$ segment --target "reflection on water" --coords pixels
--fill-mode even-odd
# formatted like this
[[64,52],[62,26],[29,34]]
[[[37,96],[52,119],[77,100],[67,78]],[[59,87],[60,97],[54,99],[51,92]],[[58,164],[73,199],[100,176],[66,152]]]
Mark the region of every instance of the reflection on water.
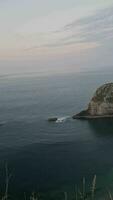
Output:
[[105,119],[101,118],[99,119],[94,119],[88,120],[88,123],[91,129],[92,129],[96,136],[102,137],[102,138],[106,136],[106,137],[110,137],[112,140],[113,136],[113,118],[107,118]]

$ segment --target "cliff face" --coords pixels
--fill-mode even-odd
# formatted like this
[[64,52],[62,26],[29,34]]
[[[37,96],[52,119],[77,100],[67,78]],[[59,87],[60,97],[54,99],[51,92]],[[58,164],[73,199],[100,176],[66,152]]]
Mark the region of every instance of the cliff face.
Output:
[[109,84],[105,84],[99,88],[98,88],[90,102],[88,108],[88,110],[87,110],[90,115],[108,115],[113,114],[113,83],[107,83]]
[[88,108],[84,111],[83,111],[78,114],[72,117],[75,118],[81,118],[86,117],[84,118],[102,117],[106,116],[108,117],[113,116],[113,83],[109,83],[105,84],[96,90],[96,91],[88,106]]

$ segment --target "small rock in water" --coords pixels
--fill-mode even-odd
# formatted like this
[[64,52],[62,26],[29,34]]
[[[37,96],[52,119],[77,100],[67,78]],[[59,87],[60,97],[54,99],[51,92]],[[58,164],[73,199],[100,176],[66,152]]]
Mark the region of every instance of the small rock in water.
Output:
[[56,117],[52,117],[54,118],[49,118],[48,121],[51,122],[55,122],[59,119]]

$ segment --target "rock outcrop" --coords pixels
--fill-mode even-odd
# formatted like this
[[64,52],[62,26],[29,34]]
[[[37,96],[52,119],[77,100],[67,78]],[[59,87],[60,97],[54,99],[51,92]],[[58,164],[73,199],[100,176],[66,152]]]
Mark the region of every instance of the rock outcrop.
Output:
[[109,117],[113,117],[113,83],[108,83],[106,84],[105,84],[99,88],[98,88],[90,102],[87,109],[73,116],[73,119],[82,118],[96,118]]
[[49,118],[48,121],[51,122],[55,122],[59,119],[56,117],[52,117],[54,118]]

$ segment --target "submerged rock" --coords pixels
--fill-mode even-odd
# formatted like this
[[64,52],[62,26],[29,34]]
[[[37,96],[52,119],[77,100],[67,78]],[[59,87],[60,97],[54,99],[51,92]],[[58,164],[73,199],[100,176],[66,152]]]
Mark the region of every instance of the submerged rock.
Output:
[[54,118],[49,118],[48,121],[51,122],[55,122],[59,119],[56,117],[52,117]]
[[73,116],[73,119],[82,118],[98,118],[113,117],[113,83],[108,83],[101,86],[101,87],[97,89],[89,104],[87,109]]

